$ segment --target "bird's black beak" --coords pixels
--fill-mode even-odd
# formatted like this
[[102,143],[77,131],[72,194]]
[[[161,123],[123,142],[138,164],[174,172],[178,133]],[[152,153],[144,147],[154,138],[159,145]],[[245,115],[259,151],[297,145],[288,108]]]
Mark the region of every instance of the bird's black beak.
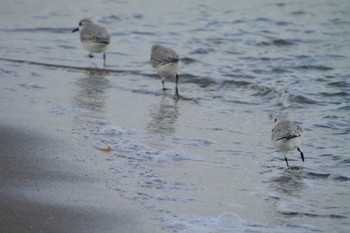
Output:
[[75,28],[72,32],[73,33],[80,30],[78,29],[80,28]]

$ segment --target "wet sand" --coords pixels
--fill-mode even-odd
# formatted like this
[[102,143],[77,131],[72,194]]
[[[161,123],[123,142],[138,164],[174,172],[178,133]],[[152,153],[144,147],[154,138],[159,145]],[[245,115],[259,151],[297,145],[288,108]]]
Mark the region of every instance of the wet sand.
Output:
[[30,99],[20,88],[15,91],[3,89],[0,100],[3,109],[0,119],[0,228],[2,233],[13,232],[145,232],[160,232],[152,221],[152,216],[139,206],[120,198],[118,193],[106,187],[106,178],[101,167],[96,164],[98,159],[87,161],[82,164],[78,160],[91,156],[95,156],[98,152],[72,136],[69,132],[69,117],[62,117],[56,118],[45,111],[40,111],[40,106],[30,105]]

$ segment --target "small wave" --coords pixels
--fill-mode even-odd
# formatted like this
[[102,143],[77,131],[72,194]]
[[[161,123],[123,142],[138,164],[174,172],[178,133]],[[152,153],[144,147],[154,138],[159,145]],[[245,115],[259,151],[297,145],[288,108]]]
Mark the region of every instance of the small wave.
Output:
[[284,26],[292,24],[290,22],[282,21],[278,21],[277,20],[276,25],[280,26]]
[[259,17],[255,19],[255,21],[260,22],[268,22],[273,21],[271,19],[262,17]]
[[291,71],[284,69],[283,69],[279,67],[274,67],[276,68],[272,68],[271,71],[273,73],[281,74],[286,73],[291,73]]
[[337,128],[332,125],[326,124],[328,125],[324,124],[313,124],[312,127],[317,128],[329,129],[336,130]]
[[293,102],[300,104],[306,105],[319,104],[319,102],[308,98],[304,96],[300,95],[290,95],[289,99],[292,103]]
[[107,16],[101,18],[103,19],[98,22],[102,22],[106,23],[104,22],[117,21],[121,21],[122,18],[120,16],[116,15],[112,15],[114,14]]
[[233,79],[225,80],[220,82],[220,88],[231,88],[231,86],[235,86],[235,87],[248,89],[254,92],[253,95],[256,96],[266,96],[276,91],[276,89],[272,87],[248,81],[245,79],[254,79],[254,77],[252,76],[249,76],[245,77],[237,79]]
[[344,97],[349,96],[349,93],[348,93],[344,91],[339,91],[341,92],[336,92],[332,93],[328,92],[324,92],[318,93],[321,95],[325,97]]
[[336,19],[332,19],[328,21],[333,25],[349,25],[350,23],[350,21],[345,20],[340,18],[334,18]]
[[201,54],[199,55],[207,54],[213,51],[213,49],[207,48],[199,48],[192,50],[189,54],[193,55],[194,54]]
[[342,110],[349,111],[350,109],[350,105],[343,103],[345,104],[340,104],[340,106],[336,109],[338,110]]
[[284,39],[277,39],[275,40],[274,40],[267,42],[266,41],[260,42],[255,45],[259,46],[278,46],[276,47],[289,46],[296,44],[290,40]]
[[233,85],[239,87],[246,87],[252,84],[252,83],[247,81],[241,80],[224,80],[221,84],[222,87],[224,87],[228,85]]
[[39,27],[37,28],[22,28],[4,29],[0,29],[0,31],[7,32],[31,32],[33,33],[40,32],[59,33],[64,33],[71,32],[72,28],[57,28],[43,27]]
[[187,57],[183,57],[185,58],[181,58],[181,63],[188,65],[188,64],[192,64],[197,62],[199,61],[193,58]]
[[298,15],[302,15],[309,14],[307,12],[300,10],[296,11],[293,11],[289,14],[300,16]]
[[279,211],[280,214],[290,216],[300,216],[300,217],[304,216],[308,217],[323,218],[335,218],[337,219],[342,218],[340,219],[348,218],[347,216],[334,214],[324,215],[317,214],[311,213],[302,212],[290,211]]
[[264,69],[259,68],[257,69],[253,69],[250,71],[256,74],[269,74],[270,72],[269,71]]
[[307,177],[312,178],[317,178],[326,179],[331,175],[328,173],[319,173],[310,171],[306,173]]
[[273,92],[275,91],[275,89],[267,86],[256,84],[252,84],[251,86],[250,84],[250,89],[256,91],[256,94],[254,95],[260,96],[264,96],[268,95]]
[[312,70],[327,71],[335,69],[333,68],[328,66],[320,65],[302,65],[298,66],[292,68],[299,69]]
[[213,84],[216,84],[216,82],[210,78],[208,77],[199,77],[189,74],[183,74],[180,76],[185,78],[183,79],[185,83],[193,83],[198,85],[203,88],[207,87]]
[[344,182],[345,181],[350,181],[350,178],[346,176],[339,174],[332,174],[327,178],[332,179],[338,181]]
[[[110,73],[130,73],[130,71],[124,70],[105,69],[86,67],[81,67],[66,65],[58,64],[46,63],[33,61],[25,60],[13,59],[5,58],[1,58],[0,56],[0,60],[3,61],[11,62],[16,63],[22,63],[30,65],[42,66],[56,68],[60,68],[74,70],[81,70],[91,72],[98,72],[102,73],[106,75]],[[138,72],[135,72],[133,73],[138,74]]]
[[135,13],[131,15],[120,15],[110,14],[112,15],[102,17],[102,19],[98,21],[99,23],[106,24],[110,25],[116,23],[114,22],[119,22],[125,20],[137,19],[141,19],[145,16],[144,15],[139,13]]
[[236,19],[238,20],[235,20],[231,23],[234,24],[241,24],[247,22],[244,20]]
[[276,46],[287,46],[294,45],[294,42],[290,41],[291,40],[282,39],[279,39],[272,41],[272,44]]
[[288,4],[282,2],[278,2],[277,4],[276,2],[276,6],[280,7],[284,7]]
[[349,87],[350,85],[350,83],[345,81],[337,81],[329,83],[326,85],[330,86],[343,88],[345,87]]
[[341,162],[344,164],[350,164],[350,158],[346,159],[345,159]]
[[350,179],[349,177],[340,174],[322,173],[321,173],[309,171],[309,172],[306,173],[306,177],[308,177],[314,179],[332,179],[332,180],[344,182],[345,181],[349,181]]
[[57,47],[64,49],[71,50],[69,49],[74,49],[75,47],[74,46],[64,45],[58,45]]
[[147,31],[132,31],[131,34],[139,35],[143,35],[150,36],[155,35],[155,33]]

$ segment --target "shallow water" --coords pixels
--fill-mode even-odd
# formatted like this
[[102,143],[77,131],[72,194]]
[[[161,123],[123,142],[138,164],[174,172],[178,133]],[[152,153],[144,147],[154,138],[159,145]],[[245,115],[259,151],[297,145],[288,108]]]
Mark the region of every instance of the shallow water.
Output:
[[[20,4],[15,1],[2,3],[0,33],[1,37],[0,74],[2,91],[27,91],[29,104],[40,105],[54,117],[72,117],[71,134],[93,147],[106,158],[101,167],[105,167],[106,186],[125,199],[132,200],[162,215],[158,222],[168,232],[347,232],[350,226],[349,152],[350,114],[350,71],[348,66],[350,52],[349,1],[319,1],[249,1],[245,2],[223,1],[151,1],[84,1],[71,3],[71,1],[29,1]],[[269,135],[274,124],[271,118],[278,114],[288,114],[290,118],[301,123],[306,131],[302,148],[305,155],[305,164],[301,162],[297,151],[289,152],[288,156],[292,169],[286,171],[283,156],[272,147]],[[153,43],[161,43],[176,49],[182,58],[179,91],[183,97],[178,100],[173,98],[174,80],[167,80],[166,85],[170,90],[163,94],[160,81],[149,63],[150,49]],[[102,72],[102,54],[89,59],[79,42],[79,35],[70,33],[85,16],[106,27],[112,35],[112,42],[107,55],[107,69]],[[98,146],[108,144],[113,149],[107,153],[99,152]],[[76,160],[81,164],[97,155],[87,155],[85,159]]]

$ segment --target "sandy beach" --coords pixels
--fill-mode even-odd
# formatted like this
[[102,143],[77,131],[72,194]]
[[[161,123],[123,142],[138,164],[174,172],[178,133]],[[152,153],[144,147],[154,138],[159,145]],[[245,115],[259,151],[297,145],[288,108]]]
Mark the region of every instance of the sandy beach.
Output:
[[[23,232],[150,232],[161,232],[160,228],[152,222],[152,214],[148,213],[145,209],[119,197],[116,192],[106,187],[106,177],[102,167],[98,167],[99,159],[104,160],[104,153],[98,151],[70,133],[71,116],[56,116],[38,105],[26,88],[21,87],[15,84],[10,88],[3,89],[0,95],[0,103],[2,107],[2,113],[0,117],[0,211],[0,228],[2,233]],[[94,160],[87,160],[88,156]],[[12,86],[8,82],[7,87]]]

